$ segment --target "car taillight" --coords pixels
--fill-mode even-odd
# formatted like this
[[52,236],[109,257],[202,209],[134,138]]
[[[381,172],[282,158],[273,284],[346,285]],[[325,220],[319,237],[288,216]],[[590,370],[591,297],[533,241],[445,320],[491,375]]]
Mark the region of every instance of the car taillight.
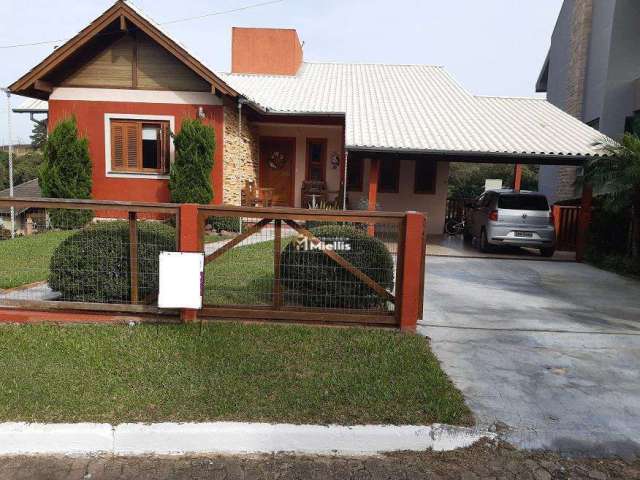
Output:
[[498,212],[497,210],[493,210],[489,213],[488,218],[489,220],[494,221],[498,221]]

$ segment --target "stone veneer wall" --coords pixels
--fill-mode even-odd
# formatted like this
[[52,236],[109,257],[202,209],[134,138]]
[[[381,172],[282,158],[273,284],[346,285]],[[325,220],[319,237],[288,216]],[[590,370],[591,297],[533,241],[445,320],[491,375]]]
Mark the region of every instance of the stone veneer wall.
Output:
[[224,189],[223,200],[224,204],[241,205],[241,190],[247,180],[257,182],[259,173],[258,133],[255,127],[248,120],[243,113],[241,132],[238,128],[238,115],[236,106],[224,106],[224,126],[223,167]]
[[[593,0],[575,0],[572,13],[570,47],[571,54],[568,71],[567,92],[567,100],[564,110],[583,122],[584,91],[586,82],[586,75],[593,15]],[[557,169],[557,187],[556,194],[558,200],[571,198],[575,198],[577,194],[576,182],[577,176],[577,166],[562,166]]]

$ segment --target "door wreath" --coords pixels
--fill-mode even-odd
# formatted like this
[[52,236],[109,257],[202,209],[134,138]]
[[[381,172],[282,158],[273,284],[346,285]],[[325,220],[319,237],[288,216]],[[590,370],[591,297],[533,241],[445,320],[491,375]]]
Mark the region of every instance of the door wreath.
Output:
[[283,168],[286,163],[286,159],[284,155],[280,152],[276,152],[278,151],[272,153],[269,159],[268,164],[271,169],[278,170]]

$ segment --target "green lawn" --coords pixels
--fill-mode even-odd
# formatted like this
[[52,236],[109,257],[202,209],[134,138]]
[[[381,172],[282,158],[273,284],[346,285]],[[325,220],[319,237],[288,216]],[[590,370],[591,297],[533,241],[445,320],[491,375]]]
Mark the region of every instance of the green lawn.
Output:
[[0,288],[11,288],[48,279],[50,259],[53,252],[60,243],[72,233],[68,231],[52,231],[8,240],[0,241]]
[[[266,241],[258,243],[239,247],[235,247],[205,267],[205,280],[204,303],[210,305],[227,305],[232,304],[251,305],[270,304],[273,284],[273,271],[274,259],[273,255],[274,241]],[[287,240],[283,240],[283,248],[287,244]]]
[[455,389],[441,369],[423,337],[384,330],[275,325],[253,325],[226,322],[202,325],[142,326],[102,325],[51,326],[39,325],[0,325],[0,421],[55,422],[200,421],[229,420],[306,423],[361,424],[365,423],[424,424],[435,422],[467,425],[473,420],[460,392]]

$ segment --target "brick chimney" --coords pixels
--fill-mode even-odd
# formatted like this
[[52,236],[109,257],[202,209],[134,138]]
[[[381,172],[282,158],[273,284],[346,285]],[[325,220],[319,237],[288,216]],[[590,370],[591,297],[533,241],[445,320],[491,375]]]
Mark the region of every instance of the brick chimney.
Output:
[[232,73],[266,74],[283,75],[295,75],[303,62],[303,50],[295,29],[249,28],[232,27]]

